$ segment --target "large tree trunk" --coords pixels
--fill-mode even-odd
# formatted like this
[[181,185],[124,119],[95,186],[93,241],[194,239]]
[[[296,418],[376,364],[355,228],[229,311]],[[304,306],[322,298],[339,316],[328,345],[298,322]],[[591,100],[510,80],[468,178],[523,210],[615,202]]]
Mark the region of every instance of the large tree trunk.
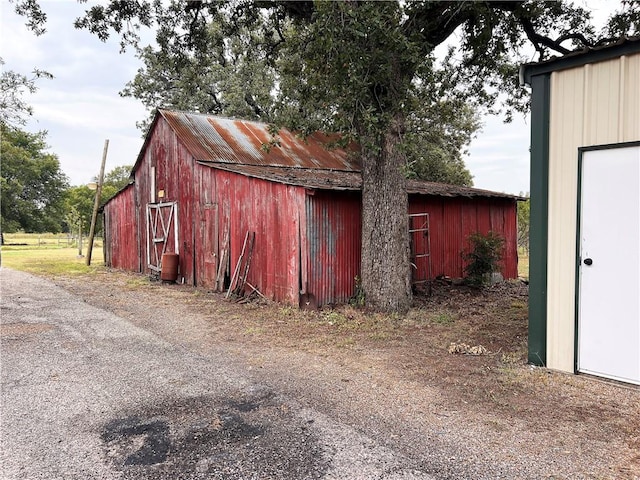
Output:
[[390,124],[381,142],[381,149],[377,152],[367,147],[367,141],[362,142],[362,177],[363,181],[362,202],[362,284],[367,306],[382,311],[406,312],[411,305],[410,254],[408,223],[408,196],[406,190],[406,179],[404,174],[405,158],[399,149],[399,145],[404,126],[403,118],[398,115]]

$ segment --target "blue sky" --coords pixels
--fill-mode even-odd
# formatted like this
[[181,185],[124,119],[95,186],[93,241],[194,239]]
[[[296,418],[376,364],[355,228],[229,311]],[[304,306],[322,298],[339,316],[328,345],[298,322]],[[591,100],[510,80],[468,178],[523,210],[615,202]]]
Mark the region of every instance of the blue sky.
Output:
[[[88,32],[74,29],[72,22],[92,3],[79,4],[74,0],[40,0],[41,5],[48,17],[47,32],[38,38],[24,27],[24,19],[14,13],[12,4],[4,0],[0,4],[0,55],[5,61],[5,68],[27,75],[35,67],[46,70],[54,75],[55,79],[38,81],[39,91],[27,98],[35,111],[26,128],[30,131],[46,130],[51,152],[58,155],[62,169],[69,178],[72,185],[86,184],[98,173],[105,139],[110,141],[106,167],[107,171],[116,166],[134,163],[142,145],[142,134],[134,125],[148,116],[144,108],[136,99],[121,98],[118,93],[135,74],[140,64],[131,51],[121,54],[117,37],[103,43]],[[483,129],[472,143],[466,163],[473,176],[475,187],[517,194],[529,191],[529,125],[527,119],[518,116],[513,123],[506,125],[497,117],[485,117]],[[601,17],[619,2],[610,0],[580,0],[578,4],[587,5],[597,11]]]

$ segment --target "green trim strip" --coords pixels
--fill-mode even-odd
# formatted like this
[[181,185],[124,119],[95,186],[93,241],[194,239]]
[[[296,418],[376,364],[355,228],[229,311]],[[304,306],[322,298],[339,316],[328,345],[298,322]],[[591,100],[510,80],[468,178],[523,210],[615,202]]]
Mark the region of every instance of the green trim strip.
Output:
[[531,116],[531,148],[530,183],[531,193],[530,232],[529,311],[528,362],[540,366],[546,365],[547,321],[547,306],[548,212],[549,166],[550,91],[550,74],[532,77]]

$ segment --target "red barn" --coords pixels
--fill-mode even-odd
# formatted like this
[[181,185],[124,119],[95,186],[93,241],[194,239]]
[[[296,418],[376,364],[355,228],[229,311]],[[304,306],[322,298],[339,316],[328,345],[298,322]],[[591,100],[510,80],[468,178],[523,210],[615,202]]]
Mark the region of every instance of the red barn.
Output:
[[[160,272],[163,252],[178,253],[179,278],[186,283],[223,291],[239,276],[266,297],[283,302],[297,304],[302,294],[312,294],[320,305],[346,302],[353,295],[360,269],[361,223],[361,176],[357,155],[340,149],[324,148],[331,139],[318,133],[303,140],[286,130],[281,130],[275,143],[266,124],[196,114],[158,110],[132,172],[132,183],[104,205],[105,257],[108,266],[147,273]],[[495,231],[506,239],[502,268],[504,278],[515,278],[517,274],[516,197],[483,190],[418,181],[408,181],[409,207],[408,218],[414,256],[413,279],[417,282],[443,275],[456,278],[462,277],[464,267],[461,252],[468,247],[469,233]]]

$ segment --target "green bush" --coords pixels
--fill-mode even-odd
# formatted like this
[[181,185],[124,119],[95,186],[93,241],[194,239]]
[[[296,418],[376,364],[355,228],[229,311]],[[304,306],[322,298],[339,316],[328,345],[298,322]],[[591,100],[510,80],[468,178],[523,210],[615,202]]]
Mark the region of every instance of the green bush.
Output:
[[469,284],[477,286],[482,286],[489,283],[492,273],[498,270],[498,265],[502,258],[502,254],[504,245],[504,238],[500,235],[491,231],[484,235],[478,232],[469,235],[470,250],[463,253],[463,258],[467,263],[465,269],[466,279]]

